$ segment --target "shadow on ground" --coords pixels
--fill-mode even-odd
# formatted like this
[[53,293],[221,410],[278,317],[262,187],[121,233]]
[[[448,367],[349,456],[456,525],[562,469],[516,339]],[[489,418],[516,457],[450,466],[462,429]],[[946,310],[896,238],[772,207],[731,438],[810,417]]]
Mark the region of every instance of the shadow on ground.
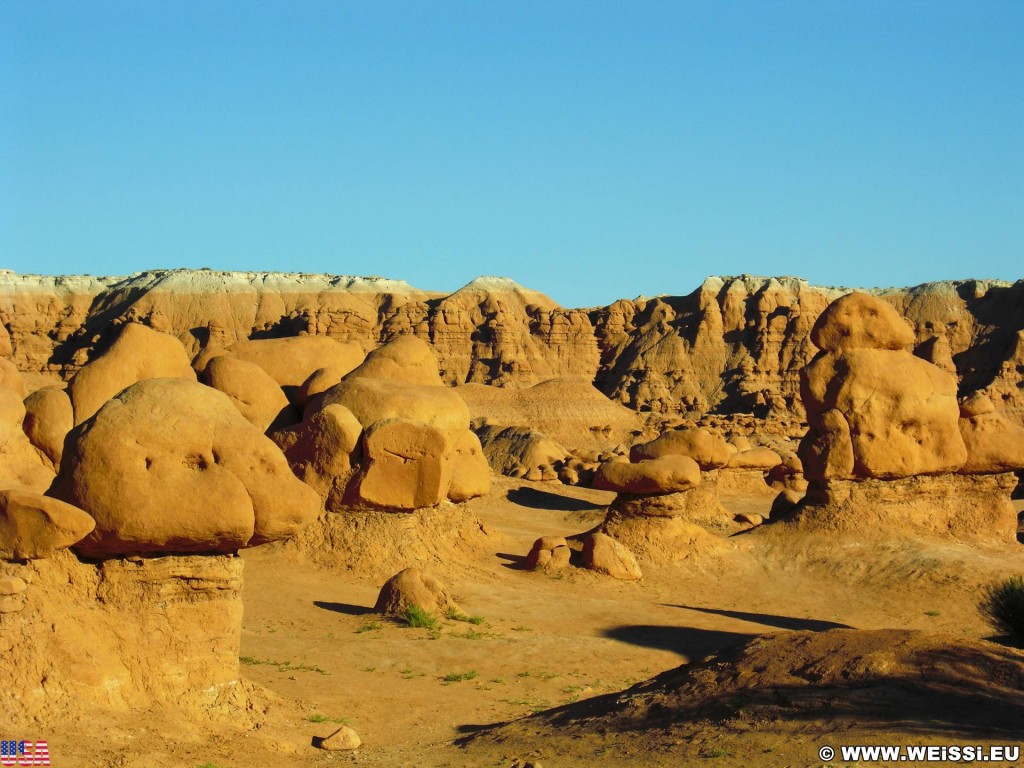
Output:
[[654,625],[625,625],[605,630],[601,633],[606,637],[635,645],[674,652],[687,660],[698,660],[716,652],[744,644],[757,635],[752,634],[694,628],[690,627]]
[[528,486],[522,486],[507,492],[507,499],[515,504],[529,508],[573,512],[604,509],[601,505],[582,499],[578,499],[552,492],[539,490]]
[[770,614],[754,613],[720,609],[705,608],[693,606],[669,604],[662,604],[666,606],[708,614],[717,615],[786,630],[799,630],[822,631],[832,629],[853,629],[850,625],[829,621],[782,616]]
[[342,603],[330,602],[316,600],[312,603],[317,607],[326,610],[347,615],[358,616],[372,613],[372,608],[368,607]]

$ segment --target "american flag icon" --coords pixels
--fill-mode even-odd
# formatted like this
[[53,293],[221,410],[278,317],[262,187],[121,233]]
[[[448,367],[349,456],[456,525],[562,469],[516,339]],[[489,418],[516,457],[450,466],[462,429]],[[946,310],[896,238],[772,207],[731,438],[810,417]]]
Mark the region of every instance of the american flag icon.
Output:
[[32,741],[0,740],[0,766],[51,766],[49,755],[47,741]]

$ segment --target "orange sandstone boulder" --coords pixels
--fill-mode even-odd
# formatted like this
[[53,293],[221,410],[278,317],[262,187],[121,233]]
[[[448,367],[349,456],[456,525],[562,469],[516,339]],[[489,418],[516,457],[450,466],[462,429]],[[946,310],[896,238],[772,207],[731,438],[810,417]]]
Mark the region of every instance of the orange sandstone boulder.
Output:
[[20,395],[15,389],[0,386],[0,488],[20,487],[40,492],[46,491],[55,476],[52,465],[42,452],[33,446],[23,430],[23,423],[26,413],[25,406]]
[[300,387],[296,401],[296,405],[303,409],[314,398],[340,382],[346,373],[345,369],[334,367],[322,367],[310,374]]
[[287,429],[275,431],[269,436],[282,450],[295,474],[324,498],[333,490],[343,491],[352,475],[359,454],[358,450],[362,427],[349,410],[339,404],[331,404],[318,411],[300,424]]
[[[892,478],[954,471],[965,462],[967,454],[957,423],[959,409],[956,398],[957,382],[951,374],[906,352],[883,349],[857,348],[834,357],[827,366],[810,365],[803,373],[808,385],[803,388],[811,432],[824,430],[842,445],[846,439],[841,419],[847,423],[853,454],[853,478]],[[800,453],[809,479],[822,477],[818,472],[824,465],[811,459],[811,452]],[[836,411],[829,426],[823,423],[824,411]],[[817,380],[824,371],[830,374],[828,381]]]
[[318,496],[293,475],[282,452],[240,414],[225,394],[186,379],[150,379],[133,385],[103,406],[93,418],[73,430],[68,437],[60,473],[51,490],[55,496],[84,509],[96,519],[96,529],[76,547],[88,556],[158,553],[227,552],[290,536],[317,517],[320,507]]
[[0,388],[7,388],[13,390],[22,400],[26,396],[27,392],[23,378],[14,363],[7,359],[0,357]]
[[733,469],[757,469],[767,471],[782,464],[782,458],[777,452],[765,447],[753,447],[745,450],[740,450],[731,456],[727,467]]
[[413,606],[431,614],[445,614],[452,611],[462,612],[442,583],[432,575],[415,567],[410,567],[401,571],[389,579],[382,587],[374,607],[374,612],[393,617],[404,618],[408,609]]
[[631,463],[624,460],[606,462],[601,465],[593,479],[593,487],[599,489],[639,495],[670,493],[687,490],[697,487],[701,482],[700,468],[695,461],[686,456],[667,454],[657,458]]
[[226,394],[242,415],[262,432],[287,426],[299,421],[299,415],[292,407],[280,386],[259,365],[231,356],[225,355],[211,359],[203,371],[201,377],[204,383]]
[[394,380],[417,385],[438,387],[443,386],[438,370],[438,359],[427,341],[406,334],[370,352],[362,363],[347,375],[346,379],[363,378],[374,378]]
[[651,442],[634,446],[630,449],[630,459],[635,462],[647,459],[653,459],[669,455],[684,456],[693,459],[702,470],[718,469],[727,465],[732,455],[724,438],[704,428],[674,430],[663,434]]
[[874,296],[860,292],[853,292],[834,301],[821,313],[811,330],[810,339],[819,349],[828,352],[842,352],[855,349],[895,350],[910,350],[915,340],[913,330],[892,305]]
[[422,422],[454,436],[468,429],[470,421],[468,409],[465,402],[449,388],[408,383],[403,381],[364,377],[348,378],[325,392],[319,403],[313,406],[314,411],[335,403],[342,405],[349,409],[364,428],[372,425],[379,421],[397,418]]
[[622,580],[639,580],[643,575],[635,557],[629,549],[612,537],[599,532],[590,534],[583,539],[583,556],[584,566],[589,569]]
[[280,387],[297,391],[313,372],[321,368],[328,367],[339,369],[347,373],[360,364],[364,358],[362,347],[354,342],[341,343],[332,338],[323,336],[304,335],[294,337],[237,341],[222,349],[213,347],[205,349],[197,355],[192,364],[197,371],[202,371],[210,360],[220,355],[229,354],[239,359],[258,365],[275,380]]
[[362,447],[363,461],[358,478],[354,480],[358,502],[379,507],[408,510],[437,504],[446,498],[452,476],[449,439],[445,432],[426,423],[403,419],[387,419],[375,423],[364,431]]
[[491,490],[491,469],[485,456],[479,438],[472,432],[467,430],[455,439],[451,454],[452,466],[451,479],[447,495],[450,500],[458,502],[485,495]]
[[967,460],[959,471],[964,474],[991,474],[1024,469],[1024,428],[1010,421],[1001,413],[996,410],[995,406],[987,396],[977,393],[960,404],[959,429],[967,449]]
[[74,425],[74,415],[70,398],[64,390],[57,388],[48,388],[35,391],[24,400],[26,414],[23,420],[23,429],[30,442],[47,457],[55,470],[59,469],[65,437]]
[[178,339],[137,323],[126,323],[119,336],[106,352],[83,367],[69,382],[68,391],[74,410],[76,424],[80,424],[97,412],[103,404],[131,385],[147,379],[172,377],[192,381],[196,379],[184,347]]
[[21,490],[0,490],[0,560],[21,560],[45,558],[79,541],[94,529],[96,521],[84,511],[62,501],[29,491]]

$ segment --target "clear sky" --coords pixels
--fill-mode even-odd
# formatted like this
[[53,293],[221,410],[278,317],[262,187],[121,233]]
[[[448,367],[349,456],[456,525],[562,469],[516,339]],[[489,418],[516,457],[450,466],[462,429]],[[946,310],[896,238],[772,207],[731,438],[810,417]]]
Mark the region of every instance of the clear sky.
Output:
[[640,294],[690,293],[707,274],[795,274],[817,283],[862,286],[910,285],[941,278],[1024,278],[1024,1],[879,0],[624,2],[544,0],[454,2],[139,0],[0,0],[0,265],[20,272],[122,274],[160,266],[378,274],[432,290],[453,290],[479,274],[504,274],[569,306],[595,305]]

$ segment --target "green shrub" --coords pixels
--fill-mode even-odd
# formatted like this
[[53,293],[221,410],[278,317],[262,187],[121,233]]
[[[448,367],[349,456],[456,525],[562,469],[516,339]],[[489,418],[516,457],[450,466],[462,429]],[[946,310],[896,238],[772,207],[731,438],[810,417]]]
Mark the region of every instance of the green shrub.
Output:
[[1024,576],[1014,576],[1002,582],[988,586],[984,591],[979,606],[979,610],[989,623],[998,631],[1009,636],[1019,643],[1024,643]]
[[412,605],[407,608],[405,614],[405,619],[410,627],[433,629],[437,628],[438,624],[438,620],[431,614],[418,606]]

